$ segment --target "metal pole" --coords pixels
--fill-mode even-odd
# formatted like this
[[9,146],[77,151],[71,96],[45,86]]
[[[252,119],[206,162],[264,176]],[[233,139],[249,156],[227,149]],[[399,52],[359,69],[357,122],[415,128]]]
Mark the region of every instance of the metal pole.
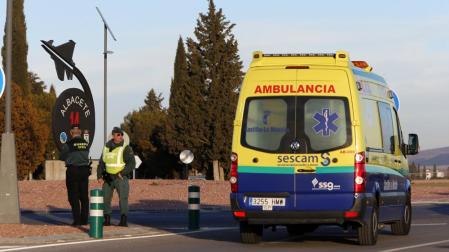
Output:
[[7,19],[6,42],[6,91],[6,97],[5,126],[5,133],[11,133],[12,129],[11,124],[11,83],[12,61],[12,11],[13,7],[12,4],[12,0],[7,0]]
[[107,53],[108,55],[107,48],[107,26],[108,25],[104,24],[104,143],[106,143],[107,139]]
[[188,187],[188,229],[191,230],[196,230],[200,229],[200,187],[196,185],[192,185]]
[[106,142],[108,133],[107,130],[107,54],[109,53],[113,53],[107,50],[107,31],[109,30],[111,36],[116,42],[116,39],[107,23],[100,10],[97,6],[96,9],[102,20],[104,24],[104,75],[104,142]]
[[11,83],[12,61],[12,17],[13,1],[9,0],[7,2],[7,16],[6,39],[6,83],[5,128],[5,133],[2,134],[1,145],[0,168],[0,223],[20,223],[20,215],[19,198],[17,178],[17,174],[15,140],[11,125]]

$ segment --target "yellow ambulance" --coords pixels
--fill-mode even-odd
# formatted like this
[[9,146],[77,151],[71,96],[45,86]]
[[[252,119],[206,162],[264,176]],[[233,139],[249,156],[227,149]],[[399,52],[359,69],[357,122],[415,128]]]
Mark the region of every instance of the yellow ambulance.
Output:
[[230,177],[231,189],[230,199],[234,218],[239,221],[241,241],[245,243],[256,243],[260,241],[265,227],[285,226],[290,234],[302,234],[313,231],[320,225],[338,225],[345,229],[355,229],[360,245],[374,245],[377,240],[379,223],[391,225],[391,233],[398,235],[408,235],[411,224],[411,187],[406,156],[417,154],[419,147],[417,134],[410,134],[405,145],[398,114],[399,101],[395,93],[388,86],[384,78],[372,72],[372,68],[365,61],[351,61],[347,52],[311,54],[268,54],[258,51],[253,53],[253,59],[242,84],[234,124]]

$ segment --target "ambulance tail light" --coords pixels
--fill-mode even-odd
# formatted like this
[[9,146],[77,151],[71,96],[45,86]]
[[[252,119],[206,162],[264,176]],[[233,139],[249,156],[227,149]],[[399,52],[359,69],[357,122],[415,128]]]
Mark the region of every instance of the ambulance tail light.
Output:
[[232,153],[231,156],[231,165],[230,178],[229,180],[231,184],[231,191],[232,193],[236,193],[238,190],[238,156],[236,153]]
[[233,214],[235,217],[241,218],[245,218],[246,216],[246,212],[240,211],[234,211]]
[[354,175],[354,192],[357,193],[361,193],[365,192],[366,188],[366,169],[365,156],[365,152],[355,153]]
[[353,218],[358,217],[359,213],[354,211],[348,211],[344,213],[344,217],[347,218]]

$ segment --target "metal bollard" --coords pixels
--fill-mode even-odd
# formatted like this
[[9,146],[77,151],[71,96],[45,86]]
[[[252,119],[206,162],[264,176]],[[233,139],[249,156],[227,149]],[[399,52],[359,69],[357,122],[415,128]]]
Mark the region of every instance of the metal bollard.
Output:
[[103,211],[104,207],[103,200],[103,191],[100,189],[94,189],[90,191],[90,212],[89,221],[90,227],[89,232],[89,236],[95,238],[103,238],[103,224],[104,220]]
[[200,219],[200,187],[195,185],[192,185],[188,187],[188,198],[189,220],[188,229],[191,230],[196,230],[200,229],[199,221]]

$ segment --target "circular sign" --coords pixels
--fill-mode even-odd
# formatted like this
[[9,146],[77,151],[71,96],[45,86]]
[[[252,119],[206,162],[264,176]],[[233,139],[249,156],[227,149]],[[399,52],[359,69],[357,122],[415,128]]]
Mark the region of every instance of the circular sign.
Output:
[[65,144],[67,142],[68,138],[66,132],[62,132],[60,133],[60,137],[59,139],[62,144]]
[[180,159],[182,163],[186,164],[190,164],[194,159],[194,154],[189,150],[183,150],[180,154]]
[[71,88],[62,92],[57,99],[52,114],[52,131],[55,142],[59,150],[61,150],[63,145],[71,138],[70,131],[72,125],[78,125],[81,130],[82,137],[89,143],[88,147],[90,148],[94,138],[95,128],[95,118],[93,105],[88,102],[83,91],[76,88]]
[[5,77],[3,69],[0,66],[0,96],[1,98],[4,92],[5,86]]
[[129,145],[130,141],[129,135],[124,131],[123,130],[123,135],[124,143],[125,145]]

